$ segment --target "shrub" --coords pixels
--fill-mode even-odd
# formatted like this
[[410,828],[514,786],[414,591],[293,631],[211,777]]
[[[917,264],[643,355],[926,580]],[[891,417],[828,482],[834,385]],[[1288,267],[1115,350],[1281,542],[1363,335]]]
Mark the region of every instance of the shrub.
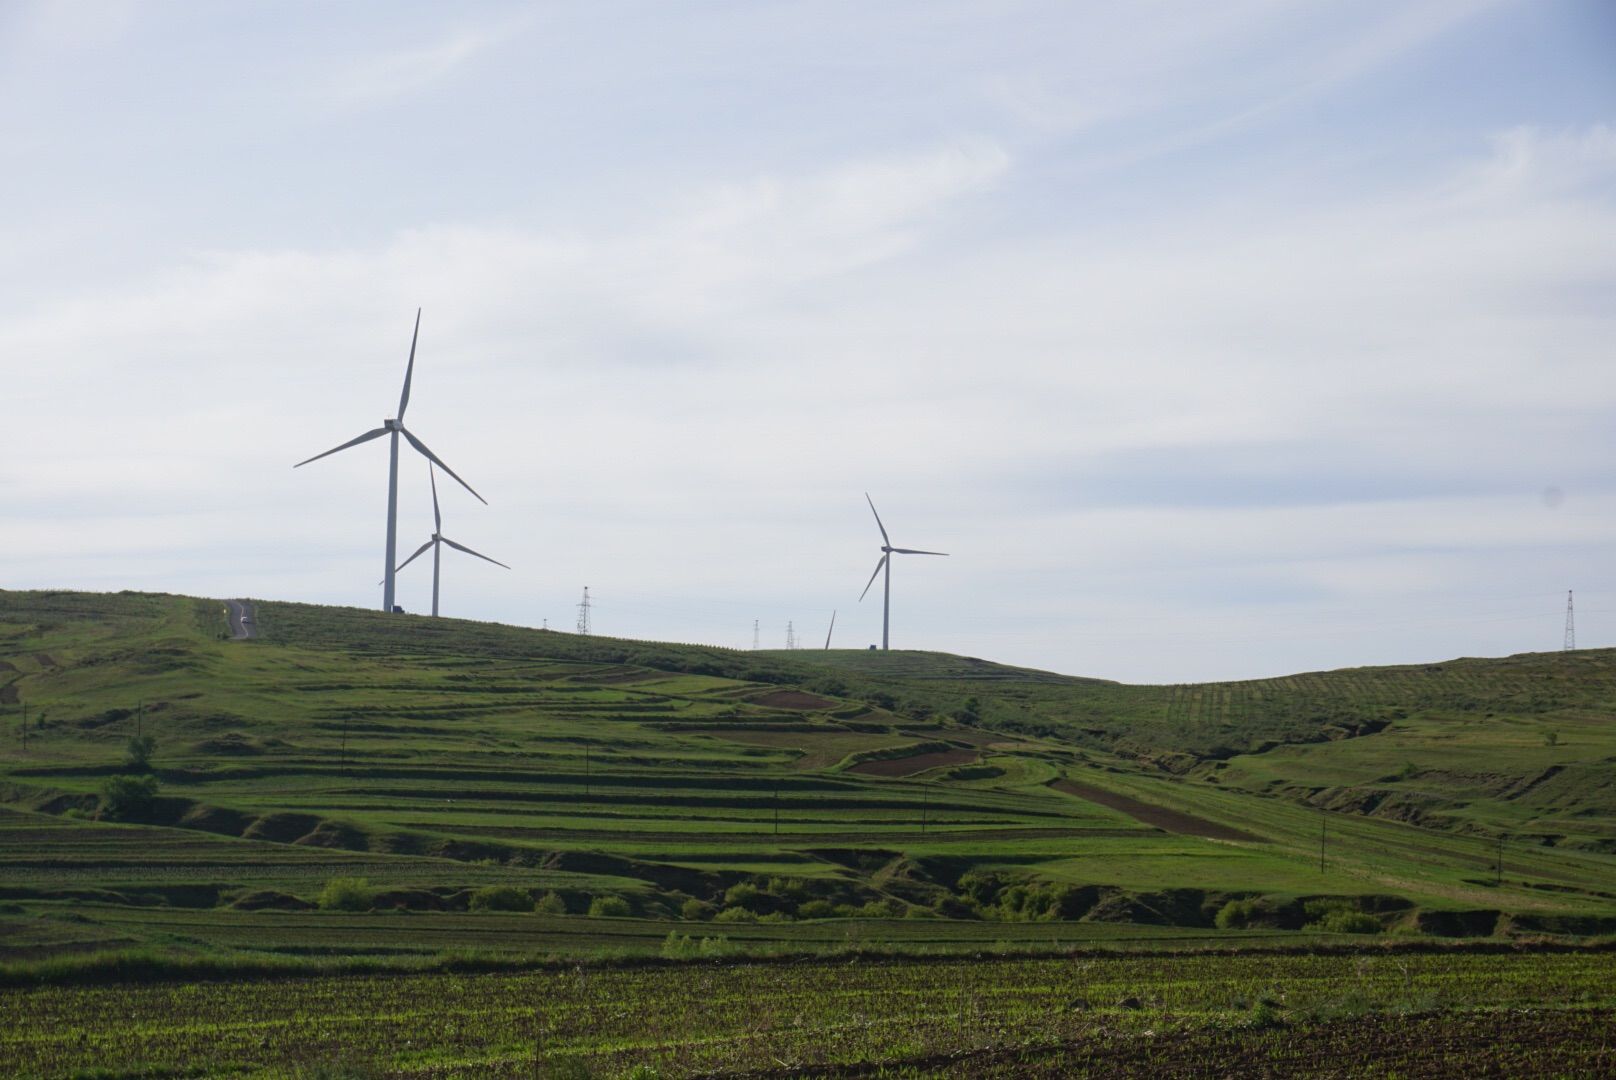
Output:
[[763,892],[755,885],[747,882],[741,882],[729,888],[724,895],[725,906],[730,908],[741,907],[755,911],[762,903]]
[[821,899],[815,899],[803,903],[798,909],[798,917],[804,919],[816,919],[834,917],[837,913],[836,905],[827,900]]
[[156,747],[156,740],[151,735],[138,735],[130,738],[126,745],[125,766],[133,772],[149,772],[151,759]]
[[121,775],[111,777],[105,782],[101,790],[102,816],[112,820],[125,821],[136,821],[148,818],[153,811],[159,786],[157,779],[150,776],[141,777]]
[[1327,913],[1321,918],[1310,924],[1306,929],[1335,933],[1372,934],[1382,931],[1381,923],[1371,915],[1362,912],[1349,910],[1335,910]]
[[755,913],[744,907],[727,907],[718,913],[712,921],[718,923],[756,922],[758,917]]
[[322,890],[317,899],[317,906],[324,910],[351,911],[363,911],[371,909],[373,891],[366,879],[342,877],[330,879]]
[[794,901],[800,901],[806,899],[808,895],[806,885],[802,880],[776,876],[768,879],[767,891],[779,897]]
[[469,907],[473,911],[527,912],[535,909],[534,901],[527,891],[514,886],[502,885],[479,888],[470,896]]
[[547,892],[533,904],[534,911],[540,914],[557,916],[567,914],[566,902],[555,892]]
[[613,895],[597,896],[591,902],[588,912],[590,917],[629,917],[633,912],[628,902],[621,897]]
[[681,918],[690,921],[700,921],[709,918],[712,913],[711,905],[694,898],[685,900],[680,909]]
[[1256,913],[1256,905],[1251,900],[1230,900],[1218,911],[1214,919],[1216,927],[1220,929],[1240,929],[1250,925]]

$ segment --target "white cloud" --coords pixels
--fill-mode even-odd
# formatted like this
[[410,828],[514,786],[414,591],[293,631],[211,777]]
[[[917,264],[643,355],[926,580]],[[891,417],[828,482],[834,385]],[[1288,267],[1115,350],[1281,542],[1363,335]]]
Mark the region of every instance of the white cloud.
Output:
[[[596,589],[602,631],[747,645],[752,618],[817,628],[838,608],[838,641],[856,644],[878,632],[879,611],[853,602],[877,555],[863,490],[872,492],[897,541],[955,552],[949,560],[909,560],[895,576],[895,640],[1101,675],[1182,678],[1427,655],[1505,641],[1458,625],[1424,636],[1381,630],[1437,598],[1616,588],[1589,553],[1616,539],[1611,487],[1594,463],[1610,446],[1597,422],[1616,404],[1608,297],[1616,279],[1615,156],[1609,126],[1537,125],[1473,139],[1462,158],[1361,184],[1290,190],[1261,176],[1215,197],[1138,200],[1124,151],[1115,188],[1094,181],[1093,159],[1205,121],[1173,111],[1207,71],[1219,72],[1220,103],[1276,100],[1306,82],[1314,49],[1258,73],[1230,69],[1275,8],[1253,3],[1222,19],[1195,7],[1137,79],[1101,19],[1085,50],[1117,49],[1114,76],[1082,87],[980,61],[1030,112],[1010,123],[906,122],[850,140],[821,116],[809,152],[767,155],[751,128],[712,166],[647,172],[578,216],[526,213],[542,186],[457,214],[405,214],[388,234],[243,227],[241,236],[153,251],[120,286],[65,289],[0,321],[0,354],[15,359],[0,493],[10,509],[5,580],[374,602],[386,465],[378,442],[293,472],[291,463],[361,432],[393,412],[415,304],[426,307],[410,425],[493,503],[445,491],[447,533],[516,567],[446,566],[449,611],[564,626],[583,582]],[[434,94],[450,73],[472,85],[499,33],[488,30],[360,65],[345,101]],[[1438,33],[1472,5],[1426,5],[1409,25],[1390,15],[1316,64],[1321,95]],[[1048,109],[1046,134],[1135,114],[1146,131],[1069,150],[1026,135]],[[401,545],[409,551],[429,514],[419,462],[407,457]],[[312,221],[338,219],[343,201],[308,187]],[[591,136],[632,145],[661,133],[609,128]],[[1554,512],[1537,498],[1551,484],[1569,493]]]

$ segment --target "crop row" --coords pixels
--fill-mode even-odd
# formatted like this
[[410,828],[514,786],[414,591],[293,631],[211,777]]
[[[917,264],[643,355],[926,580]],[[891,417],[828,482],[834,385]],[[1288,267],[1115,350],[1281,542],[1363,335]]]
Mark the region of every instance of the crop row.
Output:
[[57,1076],[85,1067],[184,1070],[204,1063],[218,1071],[333,1062],[363,1062],[400,1077],[519,1076],[539,1059],[576,1061],[609,1074],[643,1062],[670,1073],[933,1059],[1006,1047],[1056,1046],[1133,1033],[1238,1026],[1293,1026],[1368,1013],[1474,1008],[1607,1007],[1616,1002],[1616,974],[1606,954],[1340,956],[1149,956],[1078,959],[703,965],[660,968],[290,979],[265,983],[226,982],[35,988],[0,994],[8,1025],[0,1031],[0,1070],[9,1075]]

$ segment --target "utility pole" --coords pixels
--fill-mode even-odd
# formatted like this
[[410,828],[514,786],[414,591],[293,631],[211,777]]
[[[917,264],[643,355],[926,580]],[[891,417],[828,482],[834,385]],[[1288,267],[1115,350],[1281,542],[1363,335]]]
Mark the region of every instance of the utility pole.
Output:
[[27,706],[26,702],[19,697],[19,703],[21,707],[21,723],[22,749],[26,752],[28,741],[28,729]]
[[347,749],[349,722],[349,716],[345,711],[343,719],[343,724],[341,741],[340,762],[340,771],[342,775],[346,776],[348,772],[347,761]]
[[585,792],[586,798],[590,796],[591,790],[590,743],[586,740],[584,744],[585,768]]
[[786,636],[786,650],[794,650],[796,647],[794,629],[792,622],[788,621]]
[[1568,589],[1567,600],[1563,651],[1574,651],[1576,647],[1575,642],[1573,601],[1573,592]]
[[774,785],[773,800],[773,832],[776,837],[779,833],[779,786],[777,780]]
[[752,646],[753,651],[759,650],[760,645],[760,625],[758,619],[754,619]]
[[591,635],[591,623],[590,614],[591,602],[587,585],[583,591],[583,597],[578,606],[577,631],[580,635]]
[[1319,870],[1322,875],[1325,871],[1325,860],[1327,829],[1327,815],[1321,815],[1321,832],[1319,866]]
[[1501,832],[1497,838],[1496,872],[1495,873],[1495,887],[1501,886],[1502,878],[1502,860],[1504,848],[1504,836]]
[[926,834],[929,803],[929,786],[923,783],[922,788],[923,800],[922,807],[921,833]]

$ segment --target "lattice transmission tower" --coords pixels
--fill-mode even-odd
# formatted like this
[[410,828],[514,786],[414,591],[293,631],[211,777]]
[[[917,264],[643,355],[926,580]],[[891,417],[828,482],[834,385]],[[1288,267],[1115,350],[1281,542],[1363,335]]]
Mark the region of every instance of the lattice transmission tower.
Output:
[[752,649],[755,651],[760,648],[760,627],[759,620],[754,619]]
[[788,621],[786,636],[786,650],[794,650],[796,646],[794,627],[792,622]]
[[1573,595],[1572,591],[1568,590],[1566,610],[1566,615],[1564,637],[1564,650],[1569,652],[1576,649],[1575,641]]
[[576,626],[578,634],[589,635],[591,631],[591,618],[590,614],[591,604],[588,587],[586,586],[583,591],[582,599],[578,607],[578,614]]

